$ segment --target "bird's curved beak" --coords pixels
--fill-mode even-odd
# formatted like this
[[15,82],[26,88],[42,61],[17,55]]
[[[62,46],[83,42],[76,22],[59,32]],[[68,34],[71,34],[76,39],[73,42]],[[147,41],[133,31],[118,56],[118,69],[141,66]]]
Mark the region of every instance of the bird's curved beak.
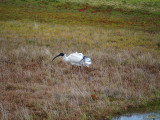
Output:
[[61,55],[58,55],[56,56],[52,59],[52,61],[58,57]]

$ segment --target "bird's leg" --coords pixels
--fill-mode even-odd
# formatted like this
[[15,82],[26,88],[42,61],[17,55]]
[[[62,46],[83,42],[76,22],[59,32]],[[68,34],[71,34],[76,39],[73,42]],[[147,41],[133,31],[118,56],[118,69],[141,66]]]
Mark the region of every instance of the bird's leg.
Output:
[[72,65],[72,71],[74,66],[75,65]]
[[79,66],[79,70],[81,71],[81,66]]

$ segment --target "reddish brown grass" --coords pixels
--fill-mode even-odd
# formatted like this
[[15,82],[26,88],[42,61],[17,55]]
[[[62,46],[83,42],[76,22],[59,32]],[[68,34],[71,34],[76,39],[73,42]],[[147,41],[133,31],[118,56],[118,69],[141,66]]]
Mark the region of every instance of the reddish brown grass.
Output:
[[159,56],[155,56],[150,53],[129,50],[117,51],[113,49],[107,49],[103,51],[95,52],[91,52],[85,53],[92,57],[93,63],[90,68],[83,68],[81,72],[76,68],[71,71],[71,65],[66,64],[59,59],[54,63],[51,62],[52,54],[49,53],[50,49],[42,47],[27,46],[29,47],[18,47],[13,50],[8,52],[6,49],[1,49],[0,74],[0,84],[1,96],[0,100],[1,104],[1,115],[3,119],[72,119],[76,119],[85,117],[89,119],[93,117],[96,118],[103,117],[107,118],[108,115],[128,110],[133,107],[137,107],[153,100],[154,99],[159,99],[160,83],[160,67]]

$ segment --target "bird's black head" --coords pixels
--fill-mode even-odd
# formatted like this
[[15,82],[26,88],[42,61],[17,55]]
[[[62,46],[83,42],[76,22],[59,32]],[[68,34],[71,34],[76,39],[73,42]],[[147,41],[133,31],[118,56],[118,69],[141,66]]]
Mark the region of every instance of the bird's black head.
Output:
[[59,56],[64,56],[64,53],[60,53]]
[[60,56],[64,56],[64,53],[60,53],[60,54],[54,57],[52,61],[56,58]]

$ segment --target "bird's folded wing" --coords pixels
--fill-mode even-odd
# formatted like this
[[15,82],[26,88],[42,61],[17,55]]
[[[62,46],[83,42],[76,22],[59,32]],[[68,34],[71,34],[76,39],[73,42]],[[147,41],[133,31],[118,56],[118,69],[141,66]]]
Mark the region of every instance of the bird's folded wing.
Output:
[[68,57],[69,60],[73,62],[80,62],[83,58],[83,54],[79,53],[72,53],[74,54],[70,54]]

